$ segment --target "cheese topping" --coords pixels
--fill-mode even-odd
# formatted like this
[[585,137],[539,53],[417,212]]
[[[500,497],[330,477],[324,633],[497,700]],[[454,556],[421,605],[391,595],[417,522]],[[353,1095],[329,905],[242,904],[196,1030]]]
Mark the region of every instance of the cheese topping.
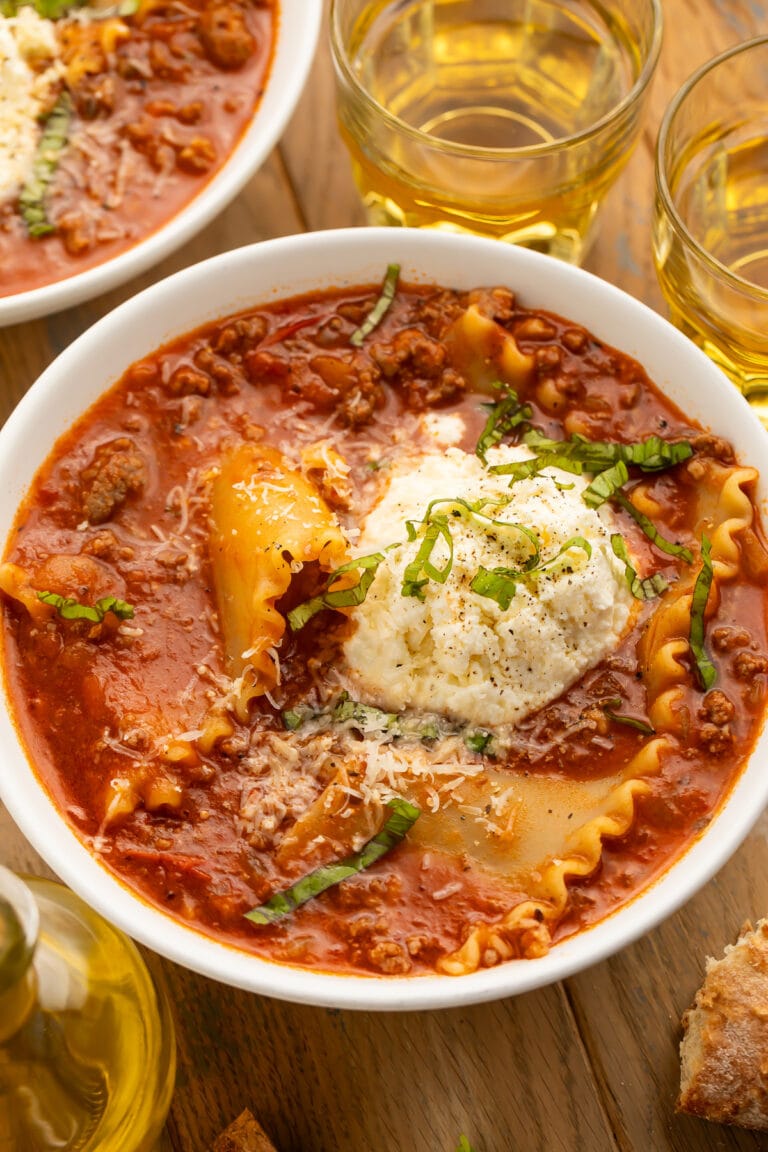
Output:
[[59,78],[58,46],[53,22],[40,17],[32,7],[22,6],[16,16],[7,18],[0,16],[0,200],[16,193],[30,173],[41,132],[40,118],[50,109],[54,85]]
[[[403,593],[405,569],[413,560],[423,536],[388,551],[363,604],[354,610],[355,631],[344,646],[352,694],[393,712],[408,708],[441,713],[460,721],[493,727],[514,724],[555,698],[614,649],[629,620],[633,600],[625,581],[623,564],[614,556],[609,538],[615,529],[609,509],[592,510],[580,498],[587,481],[553,469],[510,486],[507,477],[488,472],[476,457],[454,447],[424,458],[392,476],[382,497],[366,519],[357,551],[365,555],[407,540],[406,521],[421,521],[431,500],[446,500],[435,510],[448,513],[454,554],[444,583],[431,579],[420,588],[424,599]],[[538,537],[542,569],[518,580],[508,608],[469,587],[479,568],[520,570],[531,553],[531,539],[520,531],[497,529],[466,514],[451,515],[451,499],[474,503],[484,500],[483,515],[506,523],[522,525]],[[528,449],[503,447],[488,453],[489,465],[528,457]],[[447,565],[449,548],[443,537],[432,552],[431,563],[439,570]],[[557,553],[576,536],[589,545],[572,546],[556,561]]]

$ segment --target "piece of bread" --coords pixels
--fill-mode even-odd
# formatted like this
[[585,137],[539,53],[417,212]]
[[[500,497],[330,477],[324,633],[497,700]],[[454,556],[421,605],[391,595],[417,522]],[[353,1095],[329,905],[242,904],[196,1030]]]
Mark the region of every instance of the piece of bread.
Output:
[[237,1118],[216,1140],[210,1152],[276,1152],[275,1147],[250,1111],[246,1109]]
[[722,960],[707,959],[705,979],[683,1021],[684,1036],[680,1046],[681,1066],[681,1090],[677,1105],[680,1110],[713,1121],[768,1131],[768,920],[761,920],[754,929],[747,924],[735,945],[727,946]]

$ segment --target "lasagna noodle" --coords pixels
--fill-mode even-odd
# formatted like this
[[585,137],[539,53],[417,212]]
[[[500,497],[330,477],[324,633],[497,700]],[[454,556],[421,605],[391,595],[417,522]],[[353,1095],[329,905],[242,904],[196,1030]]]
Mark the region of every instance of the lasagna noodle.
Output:
[[279,681],[278,649],[285,631],[285,618],[276,607],[276,601],[287,592],[294,572],[310,561],[317,561],[322,571],[331,572],[346,560],[347,548],[338,521],[311,481],[288,466],[278,449],[246,442],[225,456],[211,484],[211,520],[210,552],[229,675],[243,680],[232,704],[239,720],[246,721],[248,701],[271,690]]
[[537,957],[545,954],[550,946],[554,927],[565,911],[568,903],[568,880],[590,876],[599,865],[604,839],[624,836],[633,824],[636,799],[649,791],[647,778],[659,774],[665,750],[671,745],[667,737],[659,737],[647,742],[627,766],[622,779],[609,789],[594,814],[565,838],[561,847],[550,852],[536,868],[531,868],[528,874],[529,896],[511,909],[498,923],[475,923],[462,947],[438,961],[438,969],[447,975],[462,975],[477,970],[492,951],[494,960]]

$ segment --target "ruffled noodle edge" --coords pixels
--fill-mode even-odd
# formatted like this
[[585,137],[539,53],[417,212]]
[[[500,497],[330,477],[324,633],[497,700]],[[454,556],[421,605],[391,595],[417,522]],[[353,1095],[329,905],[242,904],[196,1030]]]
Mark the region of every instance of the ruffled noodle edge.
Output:
[[607,797],[606,810],[574,831],[566,843],[566,853],[561,857],[549,857],[539,869],[541,877],[536,894],[516,905],[497,923],[475,923],[462,947],[438,960],[438,971],[448,975],[464,975],[512,959],[533,959],[545,956],[551,947],[554,928],[566,910],[569,897],[568,880],[589,877],[600,864],[604,839],[621,837],[628,832],[634,820],[636,799],[651,792],[646,778],[656,776],[661,770],[663,753],[673,744],[667,737],[658,737],[649,741],[630,762],[626,770],[626,777]]

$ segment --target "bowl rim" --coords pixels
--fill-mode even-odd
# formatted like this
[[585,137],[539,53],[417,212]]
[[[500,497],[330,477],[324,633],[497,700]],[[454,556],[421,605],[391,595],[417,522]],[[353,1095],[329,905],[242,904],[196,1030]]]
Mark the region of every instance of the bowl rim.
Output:
[[[121,375],[127,364],[161,343],[165,311],[175,318],[189,299],[198,308],[192,319],[170,322],[166,340],[243,308],[305,292],[312,281],[318,288],[377,281],[387,263],[401,262],[405,278],[448,284],[444,268],[454,268],[459,286],[506,283],[528,303],[558,311],[646,363],[658,360],[697,400],[687,405],[689,415],[699,415],[702,402],[718,417],[718,430],[732,440],[747,462],[759,459],[768,441],[758,418],[718,368],[682,334],[645,305],[593,274],[530,251],[490,240],[404,229],[368,228],[301,234],[233,250],[189,267],[135,295],[88,329],[49,366],[19,403],[0,432],[0,530],[6,540],[21,494],[58,435]],[[604,959],[652,929],[689,899],[729,858],[751,829],[768,800],[768,774],[760,774],[758,760],[768,754],[768,733],[764,727],[746,765],[725,803],[683,855],[627,904],[592,927],[560,943],[541,959],[511,962],[465,976],[372,976],[311,971],[266,960],[201,934],[173,920],[126,887],[80,841],[33,772],[7,707],[0,710],[0,737],[6,752],[0,764],[0,797],[23,833],[55,872],[91,906],[139,942],[176,963],[235,987],[296,1003],[361,1010],[420,1010],[473,1004],[519,994],[568,977]],[[112,371],[104,357],[123,340],[131,355]],[[648,370],[657,385],[669,394],[671,382]],[[764,479],[758,497],[762,511],[768,502],[768,489]],[[70,378],[79,383],[67,396],[61,384]],[[553,305],[570,299],[569,312]],[[60,393],[65,411],[51,403]],[[40,432],[47,419],[54,432]],[[252,287],[261,274],[265,287]],[[238,282],[247,286],[241,299]],[[626,329],[626,340],[614,339]]]
[[0,327],[50,315],[106,293],[146,271],[170,255],[210,223],[235,197],[255,174],[278,142],[303,93],[314,58],[321,28],[322,4],[300,0],[279,0],[276,36],[265,88],[254,113],[225,163],[179,212],[129,248],[110,259],[60,280],[0,298]]

